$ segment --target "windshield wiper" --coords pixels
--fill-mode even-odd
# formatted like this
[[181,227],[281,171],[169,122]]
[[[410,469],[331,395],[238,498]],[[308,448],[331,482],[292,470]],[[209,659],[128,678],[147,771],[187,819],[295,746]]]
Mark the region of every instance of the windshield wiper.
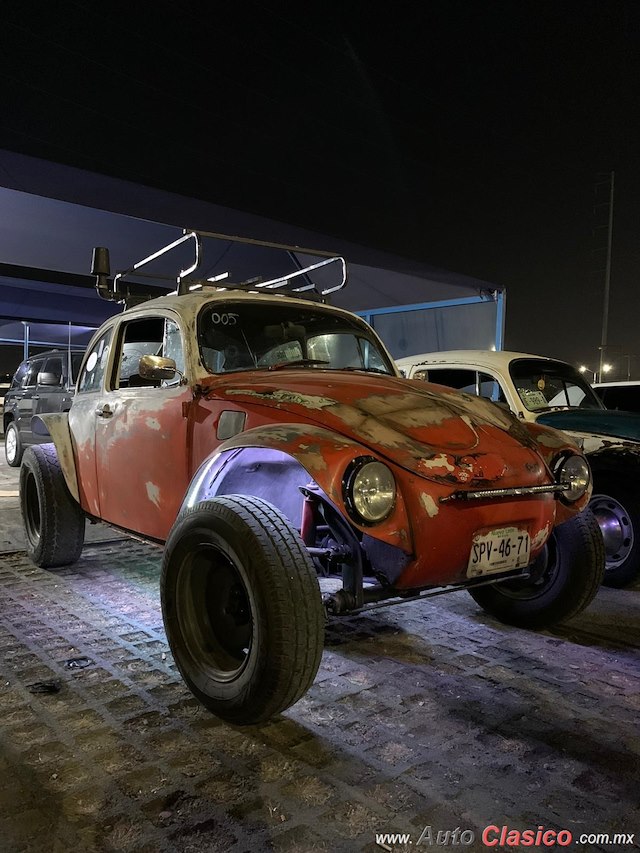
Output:
[[548,405],[527,410],[533,413],[541,413],[554,411],[561,410],[574,409],[578,407],[567,404],[559,404],[555,405]]
[[305,358],[291,361],[282,361],[268,367],[268,370],[273,371],[283,369],[290,367],[301,366],[326,365],[330,363],[329,361],[318,359]]
[[389,376],[393,375],[389,371],[379,368],[375,367],[353,366],[346,366],[338,369],[345,371],[353,371],[372,372]]

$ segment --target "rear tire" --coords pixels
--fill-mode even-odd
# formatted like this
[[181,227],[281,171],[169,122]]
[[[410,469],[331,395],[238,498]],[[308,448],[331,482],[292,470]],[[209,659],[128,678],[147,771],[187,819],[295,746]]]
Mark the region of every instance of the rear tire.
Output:
[[80,556],[84,542],[85,524],[84,513],[69,491],[62,472],[54,444],[50,443],[27,448],[23,458],[20,474],[20,504],[27,543],[27,552],[31,560],[40,567],[49,568],[64,566],[76,562]]
[[611,479],[599,479],[595,487],[589,506],[598,521],[605,543],[606,565],[603,583],[607,586],[621,588],[632,582],[640,573],[640,501],[636,495]]
[[598,524],[591,511],[587,510],[555,528],[542,554],[530,568],[531,576],[526,580],[515,580],[469,590],[472,597],[485,610],[503,622],[521,627],[538,629],[552,626],[576,616],[592,601],[602,581],[605,563],[604,543]]
[[324,613],[315,567],[297,531],[277,508],[259,498],[232,495],[205,501],[180,513],[166,543],[161,580],[161,595],[164,624],[174,659],[187,685],[202,704],[222,719],[240,725],[263,722],[295,703],[312,685],[322,656],[324,636]]
[[12,467],[19,467],[21,463],[22,457],[24,452],[21,439],[20,434],[15,422],[11,421],[7,426],[5,434],[5,457],[8,465]]

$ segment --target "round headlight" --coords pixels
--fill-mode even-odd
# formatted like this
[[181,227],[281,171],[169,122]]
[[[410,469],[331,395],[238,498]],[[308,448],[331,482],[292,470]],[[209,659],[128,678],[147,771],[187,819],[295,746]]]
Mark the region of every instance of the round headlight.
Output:
[[562,461],[558,467],[556,476],[559,483],[569,487],[561,493],[564,498],[572,502],[576,501],[583,496],[589,487],[591,480],[591,472],[588,464],[583,457],[576,455],[571,455]]
[[370,524],[381,522],[390,515],[395,503],[396,493],[395,480],[392,471],[384,464],[376,460],[369,461],[357,459],[346,482],[346,501],[349,508],[355,511],[361,523]]

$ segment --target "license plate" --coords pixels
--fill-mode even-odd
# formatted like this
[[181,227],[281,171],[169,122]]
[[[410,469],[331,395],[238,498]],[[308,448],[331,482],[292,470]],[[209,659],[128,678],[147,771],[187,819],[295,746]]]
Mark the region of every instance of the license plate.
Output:
[[474,536],[467,569],[467,576],[472,577],[512,570],[527,566],[530,560],[530,537],[527,531],[510,527],[494,530]]

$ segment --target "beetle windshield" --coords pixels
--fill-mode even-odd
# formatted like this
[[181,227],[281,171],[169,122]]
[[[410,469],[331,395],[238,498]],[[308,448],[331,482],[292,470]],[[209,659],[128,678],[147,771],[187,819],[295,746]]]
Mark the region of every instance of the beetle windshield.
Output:
[[533,359],[517,359],[511,363],[509,368],[514,385],[521,400],[527,410],[533,412],[540,412],[560,408],[583,408],[600,409],[604,407],[590,385],[585,381],[579,372],[569,365],[561,362]]
[[287,365],[340,370],[360,370],[378,372],[394,375],[393,367],[372,331],[358,318],[340,314],[321,308],[310,307],[308,303],[295,306],[256,300],[209,304],[201,312],[198,325],[200,350],[204,365],[211,373],[222,373],[252,369],[276,369]]

